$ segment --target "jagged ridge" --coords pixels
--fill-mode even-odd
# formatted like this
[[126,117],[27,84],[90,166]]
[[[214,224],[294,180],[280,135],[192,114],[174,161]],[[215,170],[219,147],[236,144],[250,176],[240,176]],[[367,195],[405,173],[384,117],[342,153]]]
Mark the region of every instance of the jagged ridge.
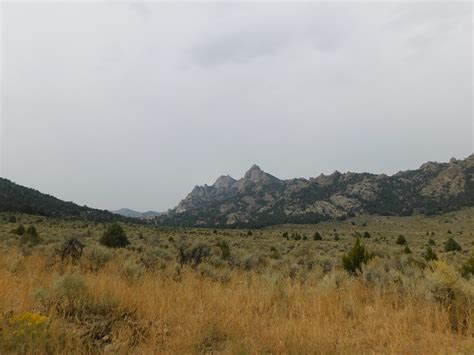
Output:
[[175,208],[159,219],[160,223],[167,225],[220,227],[256,227],[284,223],[314,223],[329,219],[341,219],[364,213],[386,215],[409,215],[417,213],[432,214],[454,210],[467,206],[474,206],[474,154],[463,160],[452,159],[449,163],[428,162],[416,170],[400,172],[391,176],[366,173],[335,173],[308,179],[281,180],[263,171],[256,165],[252,166],[241,179],[236,180],[229,176],[220,176],[212,186],[196,186],[190,194]]

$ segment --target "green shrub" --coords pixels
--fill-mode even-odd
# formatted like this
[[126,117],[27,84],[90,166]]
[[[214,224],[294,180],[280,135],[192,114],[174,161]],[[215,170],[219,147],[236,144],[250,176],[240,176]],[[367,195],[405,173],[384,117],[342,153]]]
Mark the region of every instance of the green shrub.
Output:
[[16,223],[17,221],[17,220],[16,216],[13,215],[9,217],[8,220],[9,223]]
[[207,263],[201,263],[197,268],[198,273],[203,277],[211,279],[217,281],[219,277],[218,276],[213,266]]
[[428,261],[438,260],[437,254],[435,253],[431,247],[427,247],[425,253],[423,254],[422,255],[425,260]]
[[250,270],[256,267],[259,263],[257,256],[250,254],[246,254],[242,259],[240,265],[244,270]]
[[217,244],[221,251],[221,259],[223,260],[227,260],[229,259],[231,255],[229,243],[226,241],[222,241]]
[[24,226],[21,223],[17,228],[13,230],[13,233],[18,235],[20,236],[24,235],[25,231],[26,231]]
[[31,225],[31,227],[30,225],[26,231],[26,234],[28,234],[34,237],[39,237],[39,235],[35,227],[36,226]]
[[370,260],[371,256],[365,247],[361,242],[358,237],[351,251],[347,254],[342,257],[342,260],[344,269],[352,274],[356,274],[359,270],[360,273],[363,264],[365,264]]
[[288,240],[289,239],[288,234],[288,232],[284,232],[282,235],[282,237]]
[[437,245],[436,244],[434,240],[433,239],[429,239],[428,241],[428,245],[433,246]]
[[411,249],[407,246],[405,246],[404,251],[405,254],[411,254],[412,253]]
[[108,247],[119,248],[125,247],[130,243],[122,227],[117,223],[112,223],[107,229],[102,236],[99,243]]
[[462,265],[461,270],[461,274],[463,277],[474,276],[474,257],[470,257],[467,261],[467,262]]
[[302,237],[301,236],[298,232],[294,232],[293,234],[292,232],[292,238],[297,241],[300,240],[301,240]]
[[407,242],[404,236],[400,234],[397,239],[396,242],[396,244],[401,245],[407,245]]
[[178,249],[178,253],[177,260],[181,265],[188,264],[194,267],[196,267],[202,262],[208,258],[212,255],[211,248],[209,245],[204,242],[197,242],[189,247],[181,246]]
[[41,240],[37,231],[35,227],[33,226],[29,226],[23,235],[21,236],[20,243],[22,246],[27,245],[33,246],[38,244],[42,241]]
[[369,232],[367,231],[365,231],[363,235],[363,238],[371,238],[371,236]]
[[316,231],[313,235],[313,240],[318,241],[322,240],[322,237],[318,231]]
[[458,242],[456,242],[453,238],[449,238],[444,247],[445,252],[456,251],[461,251],[462,249]]

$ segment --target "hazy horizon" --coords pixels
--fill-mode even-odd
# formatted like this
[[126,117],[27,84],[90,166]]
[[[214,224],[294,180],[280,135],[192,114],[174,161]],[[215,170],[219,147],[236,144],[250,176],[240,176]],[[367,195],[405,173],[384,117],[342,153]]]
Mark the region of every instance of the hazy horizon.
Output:
[[165,211],[177,205],[196,185],[211,184],[221,175],[230,175],[238,180],[254,163],[277,178],[312,177],[335,170],[392,174],[402,170],[415,169],[427,161],[448,161],[452,157],[463,159],[473,153],[472,6],[471,2],[399,4],[357,3],[230,3],[153,3],[149,2],[93,3],[2,3],[0,159],[0,176],[68,201],[97,208]]

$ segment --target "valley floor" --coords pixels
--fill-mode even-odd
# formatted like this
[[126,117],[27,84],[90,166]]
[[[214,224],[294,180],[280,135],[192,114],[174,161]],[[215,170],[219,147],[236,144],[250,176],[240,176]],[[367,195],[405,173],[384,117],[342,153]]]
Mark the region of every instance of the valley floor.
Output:
[[[0,353],[141,353],[225,353],[408,354],[472,354],[474,350],[474,280],[467,270],[473,250],[474,208],[435,217],[359,217],[353,220],[307,226],[282,226],[250,231],[244,230],[169,229],[135,225],[123,226],[131,243],[125,248],[114,249],[101,246],[98,242],[107,225],[49,219],[25,215],[17,216],[16,223],[7,222],[11,215],[4,215],[0,224]],[[343,269],[342,256],[349,253],[358,236],[373,256],[355,276]],[[75,237],[85,245],[84,252],[78,263],[61,263],[57,251],[69,237]],[[39,233],[39,242],[23,243],[21,237],[11,232],[20,225],[35,225]],[[185,253],[195,250],[206,250],[200,263],[184,264],[177,262],[180,248]],[[454,238],[463,250],[446,252],[444,244],[450,238]],[[431,248],[439,260],[425,260],[426,248]],[[401,234],[407,240],[407,246],[395,243]],[[314,240],[315,231],[323,240]]]

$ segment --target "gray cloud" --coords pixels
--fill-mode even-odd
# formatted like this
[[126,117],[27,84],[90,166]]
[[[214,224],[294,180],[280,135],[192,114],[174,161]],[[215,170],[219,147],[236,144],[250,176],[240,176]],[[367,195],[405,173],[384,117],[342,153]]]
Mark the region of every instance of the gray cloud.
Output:
[[451,156],[464,157],[472,152],[472,20],[472,8],[462,3],[431,4],[319,3],[224,4],[148,3],[100,3],[8,3],[3,5],[2,52],[2,176],[68,200],[103,208],[166,209],[175,205],[196,184],[212,183],[221,173],[239,177],[254,163],[278,177],[313,176],[338,170],[369,171],[391,173],[401,169],[414,168],[427,160],[448,160]]
[[[235,21],[228,23],[220,23],[219,29],[213,28],[209,30],[210,35],[196,44],[191,51],[191,57],[199,63],[205,66],[211,66],[229,63],[242,63],[256,58],[268,56],[275,56],[285,50],[290,50],[296,46],[308,44],[318,51],[335,51],[341,47],[346,37],[350,36],[350,24],[352,19],[346,14],[347,10],[351,5],[306,4],[296,4],[280,3],[271,5],[265,4],[247,4],[241,6]],[[332,20],[338,18],[337,23]]]
[[149,5],[144,1],[138,0],[133,0],[129,2],[130,9],[135,12],[144,19],[147,20],[151,17],[151,9]]

